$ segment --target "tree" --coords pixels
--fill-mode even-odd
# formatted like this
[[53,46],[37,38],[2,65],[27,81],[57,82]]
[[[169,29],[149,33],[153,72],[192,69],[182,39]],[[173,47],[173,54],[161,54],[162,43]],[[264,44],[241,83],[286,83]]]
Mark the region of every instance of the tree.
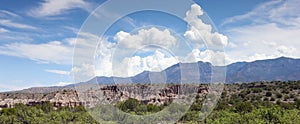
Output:
[[252,104],[249,102],[243,102],[239,103],[234,106],[235,112],[242,113],[247,113],[251,112],[254,108]]
[[130,98],[123,103],[121,103],[120,108],[121,110],[126,112],[135,111],[135,110],[138,106],[140,103],[137,99]]
[[42,103],[42,104],[37,106],[37,108],[41,109],[42,110],[46,113],[48,113],[54,110],[54,107],[52,103],[49,102],[46,102]]

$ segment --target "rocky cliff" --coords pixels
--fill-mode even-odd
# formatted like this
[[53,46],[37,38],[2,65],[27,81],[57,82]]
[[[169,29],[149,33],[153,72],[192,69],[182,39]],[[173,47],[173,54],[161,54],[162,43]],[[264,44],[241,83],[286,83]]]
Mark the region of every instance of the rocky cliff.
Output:
[[151,85],[109,85],[101,86],[97,88],[90,88],[87,90],[83,90],[79,92],[75,90],[64,90],[48,93],[0,93],[0,108],[5,108],[14,107],[15,104],[20,103],[30,106],[40,104],[47,102],[51,103],[56,107],[63,107],[67,106],[69,107],[73,107],[81,105],[89,107],[93,107],[100,103],[103,104],[115,104],[121,101],[124,101],[130,98],[134,98],[140,101],[145,104],[150,104],[161,105],[167,102],[170,102],[175,99],[181,96],[185,96],[188,94],[193,94],[198,93],[203,95],[207,93],[207,88],[202,86],[203,87],[192,85],[169,85],[165,86],[159,85]]

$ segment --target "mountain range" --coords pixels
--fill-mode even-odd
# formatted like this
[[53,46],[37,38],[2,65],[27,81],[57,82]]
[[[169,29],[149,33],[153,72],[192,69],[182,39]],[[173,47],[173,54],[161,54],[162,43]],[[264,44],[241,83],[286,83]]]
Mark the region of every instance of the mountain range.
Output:
[[228,66],[214,66],[208,62],[201,62],[201,61],[194,63],[179,63],[171,66],[160,72],[155,72],[145,71],[141,73],[131,77],[126,78],[118,77],[106,77],[102,76],[100,77],[96,77],[88,81],[61,87],[48,87],[30,88],[21,91],[25,92],[41,92],[46,91],[48,92],[63,89],[68,89],[72,88],[76,85],[100,84],[139,83],[180,83],[186,81],[196,83],[208,83],[212,81],[212,69],[223,70],[221,69],[226,69],[226,76],[225,83],[243,83],[261,81],[281,81],[296,80],[300,80],[300,59],[296,59],[284,57],[273,59],[261,60],[250,62],[239,62],[227,65]]

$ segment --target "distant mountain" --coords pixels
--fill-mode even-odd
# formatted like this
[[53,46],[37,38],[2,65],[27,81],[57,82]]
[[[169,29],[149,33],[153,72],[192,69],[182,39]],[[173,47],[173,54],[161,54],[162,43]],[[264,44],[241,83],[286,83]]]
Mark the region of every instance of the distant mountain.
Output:
[[[211,82],[212,67],[218,69],[226,69],[226,79],[225,83],[232,83],[241,82],[243,83],[259,81],[281,81],[296,80],[300,80],[300,59],[296,59],[284,57],[280,57],[280,58],[264,60],[260,60],[252,62],[239,62],[235,63],[225,66],[212,66],[212,64],[207,62],[185,63],[179,63],[172,66],[160,72],[153,72],[145,71],[132,77],[125,78],[117,77],[96,77],[87,82],[83,82],[76,84],[69,85],[62,87],[51,87],[33,88],[22,90],[24,92],[48,92],[57,90],[68,89],[72,89],[75,85],[78,86],[90,87],[96,84],[134,83],[173,83],[188,82],[207,83]],[[199,73],[194,72],[199,70]],[[196,70],[195,67],[199,67]],[[181,76],[184,72],[183,77]]]
[[[239,62],[235,63],[225,66],[213,66],[209,63],[200,61],[196,63],[179,63],[172,66],[166,69],[161,72],[153,72],[145,71],[132,77],[127,78],[111,77],[97,77],[97,83],[103,84],[118,83],[149,83],[153,82],[160,83],[180,83],[180,81],[184,82],[185,80],[198,82],[199,83],[207,83],[211,82],[212,67],[219,69],[226,69],[226,83],[244,82],[267,81],[271,81],[275,80],[280,81],[296,80],[300,80],[300,59],[295,59],[284,57],[280,57],[280,58],[264,60],[260,60],[252,62]],[[183,71],[185,77],[180,77],[182,76],[181,71]],[[194,72],[195,70],[199,71],[199,73]],[[192,67],[198,67],[198,69],[195,69]],[[187,71],[192,70],[194,71]],[[183,79],[188,78],[190,79]]]
[[281,57],[276,59],[262,60],[246,63],[235,63],[227,66],[227,76],[226,83],[243,82],[266,81],[278,80],[278,81],[299,80],[300,80],[300,59],[295,59],[283,57]]
[[11,92],[15,92],[30,93],[48,93],[57,91],[62,90],[65,88],[63,87],[57,86],[53,86],[51,87],[34,87],[26,89],[25,89],[18,91],[13,91]]

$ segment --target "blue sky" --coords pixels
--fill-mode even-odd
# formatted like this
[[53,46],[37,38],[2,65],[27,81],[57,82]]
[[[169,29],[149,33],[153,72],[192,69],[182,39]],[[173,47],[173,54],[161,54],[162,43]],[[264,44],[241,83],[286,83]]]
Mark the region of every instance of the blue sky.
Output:
[[[30,87],[39,86],[44,86],[63,85],[73,83],[72,72],[72,61],[74,41],[80,28],[89,15],[100,5],[106,1],[100,0],[28,0],[24,1],[16,0],[2,0],[0,6],[0,91],[17,90]],[[226,63],[231,63],[239,61],[251,61],[263,59],[274,58],[284,56],[296,58],[300,57],[298,36],[300,31],[300,13],[298,15],[300,3],[296,0],[279,0],[275,1],[261,0],[228,0],[224,1],[216,0],[194,0],[210,18],[218,32],[226,37],[225,53]],[[191,27],[187,21],[196,21],[194,20],[183,20],[175,16],[157,11],[141,11],[126,16],[114,23],[107,31],[105,35],[107,42],[102,44],[109,45],[120,42],[128,43],[121,38],[145,38],[144,33],[153,33],[154,36],[163,34],[163,38],[172,39],[175,33],[189,39],[187,31],[193,31]],[[154,58],[163,57],[159,67],[162,69],[170,65],[174,59],[163,55],[167,51],[161,50],[155,50],[149,53],[156,54],[147,58],[145,55],[129,58],[130,62],[137,61],[148,61]],[[195,55],[193,61],[208,61],[206,53],[217,54],[200,47],[191,49],[191,54]],[[102,65],[98,66],[99,75],[111,76],[113,75],[105,72],[111,68],[103,68],[105,61],[101,61]],[[143,66],[129,74],[134,74],[150,68]],[[119,4],[123,6],[131,6],[125,3]],[[167,6],[172,8],[172,4]],[[159,29],[157,26],[163,26]],[[146,30],[142,30],[144,26]],[[188,8],[183,12],[188,11]]]

